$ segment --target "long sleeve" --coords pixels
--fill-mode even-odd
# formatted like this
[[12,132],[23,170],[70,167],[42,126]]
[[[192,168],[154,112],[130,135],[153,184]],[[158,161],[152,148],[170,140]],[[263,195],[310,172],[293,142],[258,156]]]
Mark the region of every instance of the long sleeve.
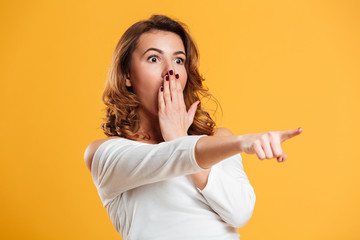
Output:
[[254,190],[249,181],[247,176],[244,171],[242,163],[242,159],[240,153],[224,160],[213,166],[210,172],[207,185],[203,190],[198,189],[207,201],[210,207],[227,223],[234,227],[239,228],[245,225],[250,219],[254,209],[256,198]]
[[123,192],[144,185],[164,180],[170,178],[197,172],[204,170],[197,163],[195,157],[195,146],[198,139],[207,135],[193,136],[185,136],[168,142],[164,142],[157,144],[151,144],[143,143],[121,138],[108,140],[100,145],[96,151],[93,157],[91,169],[91,174],[94,182],[104,206],[105,207],[110,201]]

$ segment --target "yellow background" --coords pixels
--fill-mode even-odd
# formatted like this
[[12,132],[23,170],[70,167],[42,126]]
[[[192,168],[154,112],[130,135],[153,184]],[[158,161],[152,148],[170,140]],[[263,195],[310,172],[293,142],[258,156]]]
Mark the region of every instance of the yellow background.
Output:
[[360,33],[360,1],[312,1],[308,0],[284,1],[138,1],[2,1],[0,11],[1,37],[0,41],[1,156],[1,206],[0,239],[120,239],[104,209],[83,159],[84,150],[91,141],[105,137],[100,128],[104,105],[100,99],[114,48],[122,34],[130,25],[155,13],[169,15],[187,24],[200,49],[200,70],[206,79],[205,84],[221,104],[224,113],[216,115],[218,126],[230,128],[236,135],[274,130],[287,130],[303,127],[302,134],[283,143],[283,149],[289,158],[283,163],[277,163],[275,159],[260,161],[253,155],[242,154],[244,167],[257,196],[254,213],[247,225],[239,229],[242,239],[312,239],[359,239],[360,231],[359,147]]

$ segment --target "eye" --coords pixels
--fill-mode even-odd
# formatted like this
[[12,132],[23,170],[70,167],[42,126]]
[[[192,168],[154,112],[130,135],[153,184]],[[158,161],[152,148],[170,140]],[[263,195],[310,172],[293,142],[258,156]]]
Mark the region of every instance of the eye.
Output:
[[155,55],[151,55],[153,56],[149,56],[147,60],[150,60],[150,62],[156,62],[156,61],[158,57]]
[[181,64],[185,61],[184,60],[183,58],[176,58],[176,60],[175,61],[180,64]]

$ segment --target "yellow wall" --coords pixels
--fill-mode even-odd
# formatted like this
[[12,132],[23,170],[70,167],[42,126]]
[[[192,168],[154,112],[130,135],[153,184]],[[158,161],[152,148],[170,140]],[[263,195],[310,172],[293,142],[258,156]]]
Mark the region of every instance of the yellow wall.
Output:
[[229,128],[236,134],[254,133],[275,130],[286,130],[304,127],[301,135],[285,142],[282,146],[289,159],[283,163],[277,163],[276,159],[260,161],[253,155],[242,154],[245,170],[256,192],[257,200],[253,216],[246,226],[240,229],[241,239],[293,239],[327,240],[336,239],[358,239],[360,234],[359,179],[359,134],[360,22],[358,1],[279,1],[187,1],[61,1],[3,1],[0,11],[1,36],[0,40],[1,158],[1,205],[0,239],[119,239],[98,196],[90,175],[83,161],[83,153],[88,143],[104,136],[100,128],[103,107],[101,95],[113,50],[121,35],[130,25],[155,13],[166,14],[187,23],[200,49],[200,69],[210,90],[223,106],[223,116],[217,114],[218,125]]

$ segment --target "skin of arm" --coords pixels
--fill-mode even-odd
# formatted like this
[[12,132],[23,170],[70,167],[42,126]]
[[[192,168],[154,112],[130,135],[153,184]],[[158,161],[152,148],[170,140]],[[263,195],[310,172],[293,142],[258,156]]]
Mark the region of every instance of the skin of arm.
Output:
[[[201,190],[202,190],[206,187],[208,179],[209,173],[210,175],[211,168],[210,168],[203,171],[193,174],[190,175],[191,178],[195,185]],[[213,136],[224,137],[234,136],[232,132],[229,129],[225,128],[216,128],[215,127]],[[199,154],[195,152],[195,155],[197,160],[199,163],[199,158],[196,154]],[[205,143],[201,144],[200,143],[200,147],[203,148]],[[197,148],[198,146],[199,143],[197,143]],[[202,160],[202,159],[200,160],[201,162]],[[201,140],[200,138],[199,141]],[[202,151],[201,149],[200,152]]]
[[236,154],[241,152],[240,144],[240,140],[239,136],[205,136],[200,138],[197,143],[195,147],[195,157],[198,164],[201,168],[207,169],[219,162],[223,160]]

